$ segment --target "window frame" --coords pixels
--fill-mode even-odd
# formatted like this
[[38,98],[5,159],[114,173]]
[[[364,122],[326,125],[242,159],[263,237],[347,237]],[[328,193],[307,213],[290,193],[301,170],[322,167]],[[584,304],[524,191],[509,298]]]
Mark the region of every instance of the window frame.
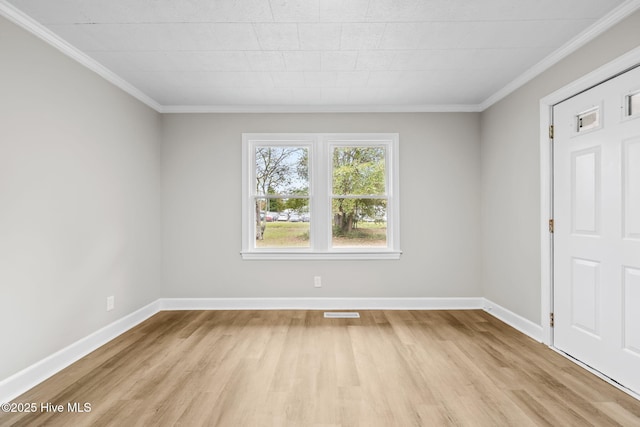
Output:
[[[399,187],[399,135],[395,133],[242,133],[242,258],[246,260],[320,260],[335,259],[348,260],[399,259],[401,254],[400,246]],[[293,248],[258,248],[255,244],[255,198],[260,196],[255,193],[255,149],[260,146],[288,146],[309,147],[309,190],[310,234],[309,247]],[[387,247],[332,247],[332,222],[331,205],[333,197],[333,147],[384,146],[386,155],[385,174],[387,209]]]

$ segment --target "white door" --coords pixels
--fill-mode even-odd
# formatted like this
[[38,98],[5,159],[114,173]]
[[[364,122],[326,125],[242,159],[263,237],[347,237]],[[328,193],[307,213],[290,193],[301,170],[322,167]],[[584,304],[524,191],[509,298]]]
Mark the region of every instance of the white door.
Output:
[[554,133],[554,315],[554,346],[636,392],[640,392],[640,66],[555,106],[553,111]]

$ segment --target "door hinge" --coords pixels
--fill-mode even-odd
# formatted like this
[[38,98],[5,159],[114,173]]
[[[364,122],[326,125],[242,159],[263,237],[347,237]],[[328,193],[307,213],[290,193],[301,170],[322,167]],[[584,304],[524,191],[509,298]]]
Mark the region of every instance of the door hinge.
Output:
[[550,233],[554,233],[554,219],[549,219],[549,231]]
[[554,138],[554,125],[550,125],[549,128],[549,138],[552,139]]
[[554,327],[554,313],[550,313],[550,327]]

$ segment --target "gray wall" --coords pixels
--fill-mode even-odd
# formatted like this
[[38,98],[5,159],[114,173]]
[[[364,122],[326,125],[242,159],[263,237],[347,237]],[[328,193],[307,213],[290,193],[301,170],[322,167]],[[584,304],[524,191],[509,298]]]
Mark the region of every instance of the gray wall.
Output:
[[554,66],[509,96],[483,112],[481,117],[482,199],[482,288],[485,297],[534,322],[540,323],[541,280],[540,273],[540,222],[539,101],[544,97],[640,45],[640,11],[636,13]]
[[[163,273],[162,295],[168,297],[481,297],[479,277],[479,114],[217,114],[163,115]],[[243,261],[240,256],[241,240],[241,136],[242,132],[398,132],[400,137],[401,247],[404,253],[399,261]],[[323,276],[323,287],[319,289],[313,287],[313,275]]]
[[[0,324],[2,328],[0,359],[0,381],[158,298],[160,270],[159,157],[160,116],[79,64],[13,24],[0,17]],[[106,298],[115,295],[116,309],[106,313]]]
[[[1,380],[160,297],[485,297],[533,321],[540,323],[538,107],[539,99],[640,44],[640,12],[631,17],[481,114],[202,114],[161,116],[36,38],[0,18],[0,322],[3,328],[0,374]],[[400,133],[401,233],[402,259],[395,261],[242,261],[240,256],[241,138],[242,132],[396,132]],[[116,297],[116,310],[106,313],[105,300],[110,294]],[[323,275],[323,288],[313,289],[313,275]]]

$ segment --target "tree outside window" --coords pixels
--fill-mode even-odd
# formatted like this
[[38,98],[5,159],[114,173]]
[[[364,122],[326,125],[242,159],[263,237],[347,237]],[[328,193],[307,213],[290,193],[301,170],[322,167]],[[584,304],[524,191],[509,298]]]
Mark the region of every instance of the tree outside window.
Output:
[[332,203],[333,225],[332,242],[334,246],[350,247],[375,246],[386,246],[386,160],[384,147],[355,146],[357,147],[337,147],[333,148],[332,175],[333,198]]
[[243,231],[243,259],[330,259],[337,258],[378,259],[399,259],[398,144],[398,134],[243,134]]
[[271,146],[260,146],[255,148],[255,191],[257,196],[255,200],[255,221],[256,247],[296,247],[309,245],[309,226],[308,221],[301,221],[302,215],[308,213],[308,198],[309,190],[308,161],[309,153],[307,147]]

